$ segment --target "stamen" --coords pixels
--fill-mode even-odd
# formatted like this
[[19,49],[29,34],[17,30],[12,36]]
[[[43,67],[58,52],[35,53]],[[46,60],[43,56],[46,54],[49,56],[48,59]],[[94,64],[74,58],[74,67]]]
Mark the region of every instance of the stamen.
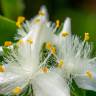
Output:
[[34,42],[31,40],[27,40],[28,43],[32,44]]
[[5,72],[5,68],[4,65],[0,65],[0,72]]
[[10,41],[5,41],[4,46],[7,47],[12,45],[12,42]]
[[92,73],[89,69],[87,72],[86,70],[86,76],[90,78],[91,80],[93,76],[92,77]]
[[88,41],[89,39],[89,33],[85,33],[84,41]]
[[56,48],[52,46],[53,45],[49,42],[47,43],[46,44],[46,48],[51,51],[52,54],[55,54],[56,52]]
[[35,22],[36,23],[40,22],[40,19],[36,19]]
[[52,47],[52,44],[49,42],[47,44],[46,42],[46,47],[49,51]]
[[46,14],[44,12],[40,11],[39,10],[39,15],[44,16]]
[[47,67],[43,67],[42,70],[44,73],[48,73],[48,69],[49,70]]
[[56,53],[56,49],[57,48],[53,47],[51,49],[52,54],[55,54]]
[[22,42],[24,41],[20,39],[17,43],[17,45],[24,43]]
[[16,95],[20,94],[22,90],[21,87],[17,87],[13,89],[12,92],[12,93]]
[[16,22],[16,26],[19,28],[21,28],[21,26],[20,22]]
[[60,26],[60,20],[56,20],[56,28],[59,28]]
[[58,68],[62,68],[64,64],[64,61],[61,59],[58,64]]
[[62,36],[65,37],[70,34],[67,32],[62,32]]
[[20,16],[19,16],[16,23],[16,26],[20,28],[22,23],[24,22],[25,18],[26,17]]

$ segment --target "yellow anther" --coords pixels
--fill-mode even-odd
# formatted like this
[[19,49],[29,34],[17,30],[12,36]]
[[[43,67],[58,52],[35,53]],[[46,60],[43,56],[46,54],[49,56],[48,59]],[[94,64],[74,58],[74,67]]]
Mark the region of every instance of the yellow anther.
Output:
[[42,70],[45,74],[46,73],[50,70],[46,67],[43,67]]
[[23,42],[23,40],[19,40],[17,43],[17,45],[24,43]]
[[92,73],[89,69],[87,72],[86,70],[86,76],[90,78],[91,80],[93,76],[92,77]]
[[62,32],[62,36],[64,37],[70,34],[67,32]]
[[64,61],[61,59],[58,64],[58,68],[62,68],[64,64]]
[[5,68],[4,65],[0,65],[0,72],[5,72]]
[[4,44],[5,47],[11,46],[12,44],[12,42],[10,41],[5,41]]
[[40,19],[36,19],[35,22],[36,23],[40,22]]
[[44,16],[46,14],[44,12],[40,11],[39,10],[39,15]]
[[54,47],[51,48],[51,53],[54,54],[56,53],[56,48]]
[[20,23],[24,22],[25,18],[26,17],[20,16],[19,16],[17,20],[17,22],[21,22]]
[[56,52],[56,48],[52,46],[53,45],[49,42],[47,43],[46,44],[46,48],[51,51],[52,54],[55,54]]
[[16,95],[20,94],[22,90],[21,87],[17,87],[13,89],[12,92],[12,93]]
[[84,40],[87,41],[89,40],[89,33],[85,33],[85,35]]
[[25,18],[26,17],[20,16],[17,18],[16,26],[20,28],[22,23],[24,22]]
[[60,20],[56,20],[56,27],[57,29],[60,25]]
[[52,44],[49,42],[47,44],[46,42],[46,47],[49,51],[52,47]]
[[28,43],[32,44],[34,42],[31,40],[27,40]]
[[16,22],[16,26],[20,28],[21,28],[21,26],[20,22]]

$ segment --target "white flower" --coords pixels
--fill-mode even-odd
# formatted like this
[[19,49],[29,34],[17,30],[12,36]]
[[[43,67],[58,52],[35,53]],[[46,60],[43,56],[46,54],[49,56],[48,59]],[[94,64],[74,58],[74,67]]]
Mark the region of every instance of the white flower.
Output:
[[[54,37],[54,27],[50,25],[52,24],[48,21],[48,15],[47,10],[45,6],[42,6],[40,9],[40,10],[37,16],[32,19],[30,20],[32,21],[25,21],[27,22],[22,25],[24,26],[18,29],[18,35],[14,38],[18,40],[18,39],[22,39],[24,41],[28,40],[32,40],[32,42],[38,42],[38,43],[40,46],[41,47],[43,43],[52,41],[53,43]],[[40,49],[39,47],[38,49]]]
[[[43,13],[37,16],[37,17],[33,19],[32,24],[32,25],[28,23],[29,32],[26,34],[24,30],[22,29],[18,32],[23,31],[24,34],[22,36],[20,32],[21,38],[21,39],[18,43],[18,48],[16,49],[12,49],[11,53],[5,58],[5,63],[9,63],[6,65],[7,64],[0,66],[0,93],[5,94],[14,94],[18,95],[19,94],[24,90],[27,85],[33,86],[33,91],[36,96],[70,96],[70,92],[68,87],[65,81],[57,74],[47,68],[45,64],[47,60],[50,56],[50,53],[46,59],[45,57],[44,63],[43,61],[40,65],[39,55],[41,47],[44,42],[51,41],[50,32],[52,32],[52,27],[51,29],[47,23],[46,16],[44,12],[44,15],[45,16],[41,16],[43,15]],[[44,6],[42,10],[45,12],[45,11]],[[38,21],[37,18],[39,18],[39,22],[36,22]],[[35,22],[36,19],[37,21]]]
[[32,50],[31,47],[32,46],[28,43],[25,44],[21,46],[20,45],[17,52],[16,50],[16,54],[14,50],[13,50],[11,55],[8,56],[8,58],[6,58],[6,62],[8,62],[8,64],[5,68],[5,72],[0,73],[0,93],[5,94],[18,94],[22,91],[23,91],[25,87],[29,84],[31,86],[32,84],[34,93],[36,96],[46,96],[44,95],[51,96],[70,96],[68,91],[67,86],[63,79],[57,74],[54,74],[56,73],[50,71],[46,73],[46,71],[44,74],[44,71],[40,71],[39,57],[38,59],[37,56],[38,55],[40,55],[35,53],[36,51],[36,49]]
[[58,37],[57,35],[58,43],[55,45],[59,46],[59,49],[57,57],[58,59],[59,65],[57,66],[61,67],[62,72],[65,78],[70,81],[71,79],[71,78],[75,80],[76,84],[81,88],[88,89],[88,90],[92,90],[96,91],[96,57],[92,58],[90,57],[92,49],[90,45],[87,41],[89,38],[89,34],[87,33],[85,33],[85,36],[84,41],[80,40],[79,37],[75,36],[71,34],[71,22],[70,18],[67,18],[64,23],[63,29],[62,30]]

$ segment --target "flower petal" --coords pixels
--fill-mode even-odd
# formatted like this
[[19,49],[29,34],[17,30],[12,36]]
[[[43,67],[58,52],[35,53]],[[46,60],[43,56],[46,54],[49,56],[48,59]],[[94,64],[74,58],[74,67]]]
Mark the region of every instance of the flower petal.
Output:
[[[71,52],[72,47],[71,40],[72,40],[71,37],[72,39],[71,34],[71,21],[69,17],[67,17],[64,23],[63,28],[61,31],[60,35],[59,36],[59,40],[58,45],[60,49],[61,53],[60,56],[62,53],[62,51],[65,55],[66,53],[67,52],[72,53]],[[69,54],[69,55],[70,55],[71,54]],[[68,54],[68,53],[67,53],[67,54]]]
[[[93,91],[96,91],[96,69],[95,68],[96,68],[96,66],[90,65],[89,67],[91,68],[88,68],[87,66],[86,71],[83,74],[85,74],[85,75],[83,75],[81,74],[81,76],[76,76],[75,80],[76,83],[80,88],[87,89],[87,90],[93,90]],[[90,73],[87,73],[87,75],[86,75],[87,70],[89,70]],[[88,76],[87,76],[88,75]]]
[[27,83],[27,77],[26,79],[23,75],[23,77],[20,75],[15,74],[8,72],[4,72],[6,73],[0,73],[0,94],[12,94],[12,90],[17,87],[20,87],[23,91],[24,86],[25,87]]
[[67,17],[64,23],[63,27],[62,32],[69,32],[67,33],[71,34],[71,19],[68,17]]
[[36,78],[32,81],[34,93],[36,96],[70,96],[70,92],[68,87],[64,80],[64,79],[61,78],[58,74],[51,72],[49,73],[43,74],[39,74],[38,76],[34,77]]
[[95,74],[95,79],[93,80],[90,79],[86,77],[79,77],[75,78],[75,81],[76,83],[79,87],[84,89],[96,91],[96,75]]
[[45,6],[42,6],[39,11],[39,14],[36,16],[30,21],[26,21],[26,23],[24,23],[22,28],[18,29],[18,32],[16,37],[14,38],[17,39],[23,39],[25,41],[31,39],[32,39],[33,43],[35,43],[36,39],[37,38],[39,33],[38,32],[40,31],[41,27],[42,24],[48,21],[48,15],[47,10]]

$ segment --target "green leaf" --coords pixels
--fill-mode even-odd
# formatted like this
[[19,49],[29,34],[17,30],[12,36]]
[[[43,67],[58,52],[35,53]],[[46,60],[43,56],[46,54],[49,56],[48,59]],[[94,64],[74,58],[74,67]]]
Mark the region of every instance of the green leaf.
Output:
[[21,0],[1,0],[1,5],[4,16],[8,17],[8,18],[16,20],[17,17],[23,14],[24,6],[23,1]]
[[86,96],[86,90],[85,90],[78,88],[78,87],[74,81],[74,79],[71,86],[71,96]]
[[14,34],[16,34],[16,26],[15,22],[4,17],[0,16],[0,45],[3,44],[5,40],[13,40]]
[[[21,93],[20,96],[30,96],[30,94],[32,94],[33,90],[31,87],[31,85],[28,85],[24,92]],[[33,96],[34,95],[32,95],[32,96]]]
[[87,91],[86,94],[86,96],[96,96],[96,92],[91,91]]

